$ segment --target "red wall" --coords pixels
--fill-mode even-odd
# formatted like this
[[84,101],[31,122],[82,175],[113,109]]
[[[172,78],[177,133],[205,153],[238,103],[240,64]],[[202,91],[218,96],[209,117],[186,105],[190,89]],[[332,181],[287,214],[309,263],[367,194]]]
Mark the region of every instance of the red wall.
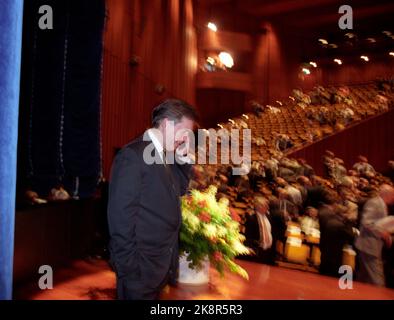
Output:
[[331,150],[339,157],[343,159],[348,169],[356,162],[357,156],[361,154],[366,156],[377,171],[384,172],[387,168],[387,162],[394,159],[394,109],[371,119],[349,128],[339,133],[317,142],[299,151],[290,154],[289,157],[300,158],[305,158],[313,167],[319,175],[323,175],[323,166],[322,157],[325,150]]
[[370,62],[366,63],[362,63],[362,61],[358,61],[358,57],[354,57],[350,63],[345,61],[343,65],[339,66],[333,66],[329,68],[324,68],[323,83],[324,85],[339,84],[348,84],[361,83],[375,80],[380,77],[387,78],[393,77],[394,73],[394,58],[388,56],[386,57],[378,57],[379,61],[374,61],[372,56]]
[[[150,116],[152,108],[166,97],[177,97],[194,104],[195,100],[195,79],[197,55],[197,48],[195,30],[193,26],[193,9],[192,0],[107,0],[107,22],[104,37],[104,50],[103,73],[102,114],[103,159],[104,175],[108,177],[115,148],[120,147],[143,132],[150,124]],[[134,55],[139,57],[139,65],[130,67],[130,60]],[[155,93],[156,85],[162,85],[166,88],[163,94]]]

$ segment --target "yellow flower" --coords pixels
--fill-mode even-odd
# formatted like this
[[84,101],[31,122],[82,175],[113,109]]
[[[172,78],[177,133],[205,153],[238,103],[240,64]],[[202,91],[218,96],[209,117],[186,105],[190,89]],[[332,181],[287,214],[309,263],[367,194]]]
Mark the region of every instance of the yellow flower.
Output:
[[209,238],[210,238],[217,235],[217,229],[215,225],[209,224],[204,225],[204,226],[202,231],[205,236]]

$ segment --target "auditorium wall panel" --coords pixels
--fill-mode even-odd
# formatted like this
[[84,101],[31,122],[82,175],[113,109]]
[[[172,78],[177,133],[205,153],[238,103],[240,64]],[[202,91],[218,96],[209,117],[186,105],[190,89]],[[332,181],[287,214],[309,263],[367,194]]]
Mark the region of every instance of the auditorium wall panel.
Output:
[[192,0],[107,0],[107,21],[104,36],[103,80],[102,105],[102,147],[104,175],[108,178],[115,149],[120,147],[143,132],[150,124],[150,114],[153,107],[165,98],[172,97],[180,98],[194,104],[195,100],[195,77],[197,65],[197,49],[196,34],[193,22],[193,5]]
[[319,141],[298,151],[289,154],[289,156],[296,158],[305,158],[315,169],[318,175],[323,175],[323,166],[322,157],[325,150],[331,150],[339,157],[343,159],[348,169],[357,161],[357,156],[361,154],[367,156],[371,164],[380,172],[384,172],[388,169],[387,164],[388,160],[394,159],[394,125],[394,109],[346,129],[339,133]]
[[394,73],[394,59],[390,58],[387,53],[387,57],[378,57],[376,61],[372,60],[376,57],[371,57],[371,61],[368,63],[362,63],[362,61],[357,61],[359,57],[353,57],[352,60],[356,60],[356,62],[345,63],[341,66],[333,66],[324,69],[324,79],[323,85],[350,84],[354,84],[372,81],[376,80],[378,78],[391,78]]

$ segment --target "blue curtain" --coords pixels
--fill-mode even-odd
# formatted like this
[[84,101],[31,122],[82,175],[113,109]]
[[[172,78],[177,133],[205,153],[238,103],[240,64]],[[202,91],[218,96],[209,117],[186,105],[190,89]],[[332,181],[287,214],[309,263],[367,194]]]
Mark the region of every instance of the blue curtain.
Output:
[[19,88],[20,74],[21,48],[23,5],[23,0],[15,0],[11,1],[0,1],[0,299],[12,299],[12,280],[15,204],[16,172],[16,156],[18,125]]

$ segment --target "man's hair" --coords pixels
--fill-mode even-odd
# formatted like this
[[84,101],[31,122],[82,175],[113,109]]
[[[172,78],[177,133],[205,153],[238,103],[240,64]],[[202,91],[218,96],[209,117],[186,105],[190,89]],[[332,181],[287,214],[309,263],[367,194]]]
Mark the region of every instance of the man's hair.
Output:
[[181,121],[182,117],[185,117],[191,120],[196,121],[198,120],[198,115],[196,111],[192,106],[185,102],[181,100],[173,99],[168,99],[163,102],[153,109],[152,116],[152,125],[154,128],[158,128],[162,120],[166,118],[176,123]]

